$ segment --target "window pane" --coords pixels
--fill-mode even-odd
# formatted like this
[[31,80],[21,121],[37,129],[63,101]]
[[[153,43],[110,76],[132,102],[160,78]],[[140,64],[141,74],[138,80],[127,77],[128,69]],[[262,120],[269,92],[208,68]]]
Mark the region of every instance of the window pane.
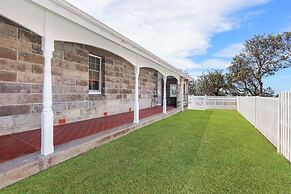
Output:
[[91,90],[99,90],[99,82],[97,81],[92,81],[91,84]]
[[95,62],[95,57],[91,56],[89,56],[89,62],[91,63],[95,63],[96,61]]
[[89,62],[91,63],[89,63],[89,68],[90,70],[94,70],[94,63]]
[[99,81],[89,81],[89,90],[99,90]]
[[100,64],[96,63],[96,70],[99,71],[100,71]]
[[93,78],[93,72],[91,71],[89,71],[89,80],[92,80]]
[[99,85],[100,83],[100,70],[101,59],[97,57],[91,56],[89,56],[89,90],[95,90],[99,91],[100,89]]
[[97,81],[99,81],[99,72],[95,72],[95,76]]
[[94,90],[99,90],[99,81],[95,81],[94,84]]
[[94,71],[89,71],[89,80],[97,80],[96,72]]
[[92,71],[92,80],[98,81],[99,79],[98,73],[94,71]]
[[89,90],[93,90],[92,83],[91,79],[89,82]]
[[94,63],[93,70],[96,70],[96,63]]
[[100,64],[101,63],[100,58],[96,58],[96,64]]

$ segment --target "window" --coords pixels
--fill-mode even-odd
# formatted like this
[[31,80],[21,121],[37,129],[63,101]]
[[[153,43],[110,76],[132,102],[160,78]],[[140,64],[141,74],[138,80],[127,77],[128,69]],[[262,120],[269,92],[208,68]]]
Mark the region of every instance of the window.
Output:
[[93,55],[90,54],[89,57],[89,93],[97,94],[99,93],[100,95],[101,91],[101,61],[102,61],[101,57],[100,57]]

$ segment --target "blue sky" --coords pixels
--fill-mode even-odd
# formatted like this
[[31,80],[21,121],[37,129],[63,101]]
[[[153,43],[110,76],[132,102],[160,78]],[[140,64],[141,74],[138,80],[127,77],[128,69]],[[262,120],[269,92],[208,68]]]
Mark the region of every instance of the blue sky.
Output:
[[[244,18],[239,27],[235,29],[228,31],[216,34],[212,37],[211,42],[211,46],[208,50],[206,54],[194,56],[191,57],[192,60],[198,62],[212,58],[216,53],[230,45],[238,43],[242,43],[246,40],[257,34],[266,34],[271,33],[276,34],[288,31],[291,31],[291,0],[274,0],[276,1],[271,1],[263,5],[256,6],[249,9],[239,11],[234,14],[234,17],[240,17]],[[276,75],[265,78],[264,81],[265,86],[270,86],[276,90],[276,92],[285,91],[291,91],[291,68],[287,68],[289,69],[284,69],[278,72]],[[198,75],[202,71],[208,70],[205,68],[199,68],[191,71],[198,71]],[[227,57],[221,57],[227,60],[231,60],[231,58]]]
[[[180,69],[187,70],[191,76],[196,77],[208,69],[228,67],[234,55],[240,52],[243,42],[248,39],[257,34],[280,33],[284,31],[291,31],[291,0],[189,0],[185,1],[175,0],[149,0],[145,1],[127,0],[67,0],[71,3],[94,17],[142,46]],[[274,76],[265,79],[265,86],[270,86],[278,92],[287,90],[291,91],[291,68],[279,72]]]

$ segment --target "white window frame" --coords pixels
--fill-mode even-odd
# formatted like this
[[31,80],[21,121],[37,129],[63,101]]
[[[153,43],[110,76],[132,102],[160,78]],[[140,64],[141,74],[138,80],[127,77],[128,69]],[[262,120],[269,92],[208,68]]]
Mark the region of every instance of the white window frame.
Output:
[[[89,94],[101,94],[101,88],[102,84],[101,83],[102,79],[101,75],[102,77],[102,68],[101,70],[102,66],[102,58],[100,56],[92,55],[94,54],[89,54],[89,58],[91,55],[91,57],[98,58],[100,62],[99,67],[99,90],[91,90],[89,89]],[[90,76],[90,71],[89,67],[90,69],[90,65],[89,63],[88,74]],[[89,77],[89,81],[90,81],[90,77]],[[88,88],[90,85],[90,84],[89,82],[89,84]],[[90,64],[90,61],[89,62]]]

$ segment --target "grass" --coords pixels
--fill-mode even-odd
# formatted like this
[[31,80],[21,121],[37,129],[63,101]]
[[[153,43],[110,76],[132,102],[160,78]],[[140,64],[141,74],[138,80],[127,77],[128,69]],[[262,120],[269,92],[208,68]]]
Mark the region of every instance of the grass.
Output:
[[291,193],[291,165],[281,156],[277,154],[275,149],[263,136],[235,111],[212,110],[206,111],[193,111],[189,110],[143,128],[137,131],[61,164],[4,189],[0,193],[276,193]]

